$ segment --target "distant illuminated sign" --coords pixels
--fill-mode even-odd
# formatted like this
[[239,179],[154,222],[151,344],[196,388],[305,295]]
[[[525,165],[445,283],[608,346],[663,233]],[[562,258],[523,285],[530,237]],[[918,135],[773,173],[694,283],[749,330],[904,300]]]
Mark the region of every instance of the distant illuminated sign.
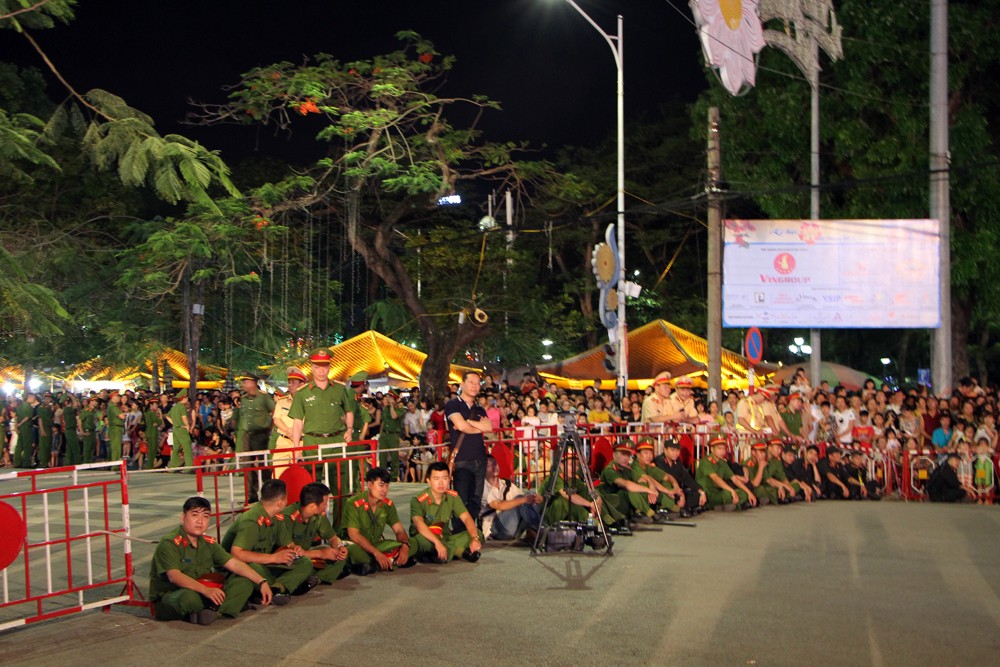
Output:
[[937,328],[940,324],[939,271],[940,234],[938,221],[922,219],[894,220],[725,220],[723,296],[723,319],[726,327],[896,328]]

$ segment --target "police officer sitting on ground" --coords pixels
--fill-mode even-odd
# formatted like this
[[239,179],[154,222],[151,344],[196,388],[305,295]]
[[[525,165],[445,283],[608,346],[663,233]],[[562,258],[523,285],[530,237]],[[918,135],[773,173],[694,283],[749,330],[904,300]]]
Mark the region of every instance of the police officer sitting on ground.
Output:
[[807,478],[802,462],[797,456],[796,448],[790,445],[783,447],[782,451],[781,458],[786,478],[798,495],[807,502],[813,501],[814,489]]
[[737,509],[746,509],[757,506],[757,498],[742,479],[735,474],[726,458],[728,447],[725,437],[716,437],[709,442],[709,453],[699,461],[695,477],[699,485],[704,489],[707,496],[708,507],[731,511]]
[[[310,560],[302,557],[304,552],[300,547],[282,544],[279,524],[287,519],[281,512],[287,504],[286,484],[282,480],[270,479],[263,483],[260,490],[260,501],[249,507],[230,527],[223,539],[222,546],[236,558],[246,563],[255,571],[268,579],[274,590],[273,603],[280,606],[289,603],[289,594],[308,580],[313,587],[318,581],[312,574],[313,568]],[[282,545],[290,548],[275,551]]]
[[608,504],[623,512],[628,516],[630,512],[634,514],[634,521],[641,524],[664,523],[669,521],[668,517],[656,512],[652,507],[658,504],[660,492],[651,486],[638,483],[640,476],[634,472],[631,465],[632,449],[627,443],[620,443],[615,447],[612,460],[601,473],[601,484],[597,489]]
[[[204,534],[211,523],[211,503],[202,497],[191,497],[183,504],[180,526],[160,540],[154,553],[151,566],[149,595],[154,607],[156,618],[160,620],[186,619],[194,624],[209,625],[220,615],[236,617],[244,608],[255,587],[259,586],[261,603],[266,606],[271,603],[272,593],[266,578],[238,559],[234,558],[211,537]],[[204,580],[216,568],[223,568],[231,573],[219,587],[219,582]]]
[[[445,563],[458,556],[470,562],[475,562],[479,559],[482,546],[482,538],[471,515],[455,491],[450,489],[451,479],[447,463],[437,461],[428,465],[428,476],[429,486],[426,491],[412,498],[410,502],[411,525],[410,536],[416,541],[417,556],[428,562]],[[451,533],[451,518],[458,518],[467,530],[456,534]]]
[[539,523],[540,517],[537,506],[543,502],[543,497],[532,491],[525,492],[509,480],[500,478],[498,464],[494,456],[487,456],[486,479],[483,491],[480,516],[482,525],[482,532],[487,540],[509,540],[518,538],[527,531],[529,533],[527,539],[533,542],[535,529]]
[[[336,534],[327,516],[331,490],[324,484],[314,482],[304,486],[300,493],[300,501],[287,506],[282,512],[286,519],[279,522],[279,543],[283,545],[295,545],[302,549],[302,557],[313,564],[313,574],[321,583],[330,584],[344,575],[348,550]],[[307,579],[293,594],[305,592],[309,588]]]
[[[365,477],[366,489],[347,500],[344,513],[344,532],[349,540],[348,551],[353,572],[364,577],[378,570],[389,571],[394,567],[407,568],[416,563],[416,554],[412,549],[411,541],[399,519],[397,511],[392,500],[388,498],[391,475],[386,468],[376,467],[367,471]],[[387,526],[394,532],[394,539],[385,539],[384,532]]]
[[[631,535],[625,515],[607,503],[603,502],[603,497],[599,494],[592,498],[583,479],[578,476],[578,458],[574,448],[568,448],[564,459],[559,467],[559,475],[556,479],[553,488],[553,495],[546,509],[544,518],[546,525],[552,526],[561,521],[588,522],[591,514],[596,517],[599,513],[602,521],[610,534]],[[551,475],[543,480],[539,488],[547,494],[551,481]]]
[[632,470],[638,477],[638,482],[655,489],[660,493],[654,506],[660,510],[664,510],[678,514],[685,503],[685,496],[674,478],[653,464],[655,444],[652,438],[646,436],[636,444],[635,453],[632,463]]

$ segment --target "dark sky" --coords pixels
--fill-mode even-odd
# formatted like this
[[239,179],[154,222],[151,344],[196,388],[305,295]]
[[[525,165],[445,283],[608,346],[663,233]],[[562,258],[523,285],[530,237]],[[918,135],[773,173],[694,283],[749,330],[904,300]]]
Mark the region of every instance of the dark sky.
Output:
[[[161,132],[181,131],[222,152],[229,161],[252,153],[255,147],[287,153],[290,147],[250,128],[184,128],[176,124],[188,110],[188,98],[209,102],[224,100],[222,86],[236,82],[241,71],[281,60],[300,62],[304,56],[326,51],[344,62],[397,49],[394,33],[411,28],[434,42],[440,53],[456,55],[458,61],[448,80],[447,92],[454,94],[485,94],[503,103],[504,111],[491,114],[483,126],[492,140],[527,139],[535,145],[591,145],[613,133],[615,120],[615,71],[610,48],[598,33],[563,0],[370,0],[366,2],[335,0],[264,2],[256,0],[144,0],[133,2],[81,0],[73,23],[34,35],[76,89],[102,88],[123,96],[132,106],[153,115]],[[671,99],[692,100],[706,84],[698,42],[686,2],[671,0],[684,13],[683,17],[664,0],[579,0],[579,4],[608,32],[615,32],[615,14],[624,15],[626,113],[629,118]],[[41,61],[15,32],[0,30],[0,58],[42,67]],[[53,84],[49,95],[61,100],[63,92]]]

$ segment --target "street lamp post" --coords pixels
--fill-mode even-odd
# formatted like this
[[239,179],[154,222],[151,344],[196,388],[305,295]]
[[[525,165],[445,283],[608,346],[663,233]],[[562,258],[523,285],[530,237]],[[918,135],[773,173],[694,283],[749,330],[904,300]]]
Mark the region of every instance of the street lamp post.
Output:
[[615,340],[618,375],[617,383],[622,396],[627,393],[628,367],[626,332],[625,291],[625,177],[624,154],[624,74],[623,51],[623,15],[617,15],[617,34],[606,33],[574,0],[564,0],[572,7],[605,39],[612,51],[617,73],[617,221],[618,283],[617,326]]

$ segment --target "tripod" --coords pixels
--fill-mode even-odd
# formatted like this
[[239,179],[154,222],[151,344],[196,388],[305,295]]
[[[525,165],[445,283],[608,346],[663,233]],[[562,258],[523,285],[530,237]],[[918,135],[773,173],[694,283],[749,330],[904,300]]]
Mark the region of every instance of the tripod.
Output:
[[[531,551],[532,556],[541,555],[538,548],[545,532],[543,526],[547,509],[556,493],[555,489],[560,469],[570,449],[577,453],[583,450],[581,439],[577,432],[575,424],[568,419],[564,419],[564,434],[561,436],[547,486],[544,490],[544,502],[541,509],[539,521]],[[605,556],[613,556],[612,548],[613,544],[609,537],[599,510],[595,515],[594,534],[590,536],[595,539],[599,534],[603,539],[603,552]],[[597,495],[591,474],[588,465],[582,464],[582,476],[588,492],[592,498],[597,499]],[[569,497],[571,505],[574,491],[568,482],[563,489]]]

